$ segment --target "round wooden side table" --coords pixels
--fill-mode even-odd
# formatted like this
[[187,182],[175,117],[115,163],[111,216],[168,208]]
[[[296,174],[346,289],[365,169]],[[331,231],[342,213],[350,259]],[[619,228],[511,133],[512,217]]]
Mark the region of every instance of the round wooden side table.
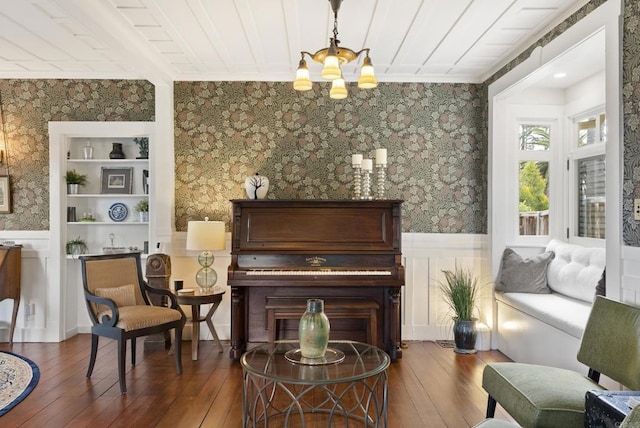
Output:
[[[212,317],[220,304],[225,293],[224,289],[215,286],[211,291],[202,291],[199,289],[194,289],[194,294],[177,294],[178,303],[182,305],[190,305],[192,310],[192,317],[191,321],[192,331],[192,360],[195,361],[198,359],[199,333],[201,322],[205,321],[212,335],[214,340],[220,349],[219,353],[224,351],[213,324]],[[200,314],[200,304],[211,304],[210,309],[203,318]]]

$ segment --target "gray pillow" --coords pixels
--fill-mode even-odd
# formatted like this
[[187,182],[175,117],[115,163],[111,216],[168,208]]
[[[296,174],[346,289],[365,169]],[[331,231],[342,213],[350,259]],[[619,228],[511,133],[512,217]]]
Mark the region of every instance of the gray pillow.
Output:
[[495,287],[496,291],[511,292],[547,294],[552,293],[547,284],[547,268],[549,264],[554,257],[554,253],[549,251],[530,258],[524,259],[510,248],[506,248],[503,254],[501,275]]
[[596,286],[595,293],[596,297],[597,295],[606,296],[606,268],[603,272],[601,277]]

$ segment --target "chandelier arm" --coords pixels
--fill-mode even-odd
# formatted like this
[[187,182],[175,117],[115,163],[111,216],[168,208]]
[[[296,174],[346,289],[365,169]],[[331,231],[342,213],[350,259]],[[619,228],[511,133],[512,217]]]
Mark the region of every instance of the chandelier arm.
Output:
[[301,56],[303,60],[305,55],[306,55],[310,57],[312,60],[314,55],[314,54],[311,53],[307,51],[301,51]]
[[364,48],[359,51],[355,52],[355,57],[357,58],[364,52],[366,52],[366,55],[369,56],[370,48]]

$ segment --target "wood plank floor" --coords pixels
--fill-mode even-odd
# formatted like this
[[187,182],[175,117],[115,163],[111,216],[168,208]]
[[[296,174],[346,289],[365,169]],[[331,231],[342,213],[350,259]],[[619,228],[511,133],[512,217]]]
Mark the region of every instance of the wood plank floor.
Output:
[[[242,370],[240,364],[228,358],[228,345],[222,355],[210,340],[201,342],[198,362],[190,360],[190,342],[183,342],[183,375],[175,374],[173,357],[162,351],[144,351],[143,342],[138,342],[137,365],[127,367],[127,395],[120,395],[116,370],[115,341],[101,338],[97,361],[91,380],[85,377],[89,359],[90,335],[82,334],[60,343],[14,343],[12,350],[6,343],[0,343],[0,350],[11,351],[31,359],[39,366],[41,373],[40,383],[28,397],[0,419],[1,427],[217,427],[232,428],[242,426]],[[392,364],[389,370],[389,428],[445,427],[470,428],[484,418],[487,396],[481,386],[482,370],[486,363],[509,360],[497,351],[478,352],[474,355],[460,355],[433,342],[408,342],[402,359]],[[511,420],[499,407],[495,417]]]

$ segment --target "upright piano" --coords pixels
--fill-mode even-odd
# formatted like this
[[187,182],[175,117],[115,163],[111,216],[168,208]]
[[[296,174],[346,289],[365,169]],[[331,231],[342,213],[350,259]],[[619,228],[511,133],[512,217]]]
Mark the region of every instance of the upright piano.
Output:
[[[231,263],[228,269],[228,285],[231,289],[231,358],[238,359],[250,344],[268,341],[265,305],[267,298],[276,297],[339,298],[364,298],[378,303],[377,324],[377,346],[387,351],[393,360],[401,358],[401,288],[405,282],[401,256],[401,200],[232,200],[232,240]],[[331,320],[330,339],[350,339],[364,341],[364,327],[355,320]],[[297,320],[288,320],[292,323],[285,332],[286,338],[297,338]]]

